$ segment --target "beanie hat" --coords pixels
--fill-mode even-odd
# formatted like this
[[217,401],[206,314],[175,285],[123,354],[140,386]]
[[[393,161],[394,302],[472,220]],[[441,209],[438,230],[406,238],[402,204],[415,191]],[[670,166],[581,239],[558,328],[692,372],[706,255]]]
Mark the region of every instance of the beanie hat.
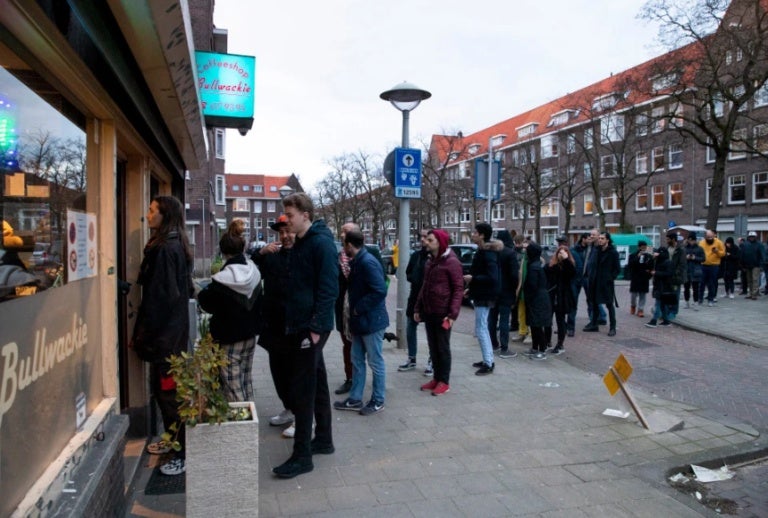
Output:
[[449,237],[448,233],[444,230],[440,229],[432,229],[430,232],[434,235],[439,245],[437,257],[440,257],[447,250],[449,242]]
[[697,239],[697,235],[695,231],[690,231],[688,234],[688,239]]

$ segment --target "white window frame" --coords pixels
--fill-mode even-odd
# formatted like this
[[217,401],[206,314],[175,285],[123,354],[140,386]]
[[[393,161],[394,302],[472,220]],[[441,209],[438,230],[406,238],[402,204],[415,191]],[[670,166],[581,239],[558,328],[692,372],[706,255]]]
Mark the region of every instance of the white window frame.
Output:
[[253,207],[254,207],[253,211],[256,213],[262,213],[263,211],[263,202],[260,200],[256,200],[258,201],[254,201]]
[[[746,178],[744,174],[739,175],[735,175],[728,177],[728,183],[727,181],[728,191],[728,205],[744,205],[746,202]],[[742,200],[734,200],[734,190],[740,187],[744,191]]]
[[754,126],[753,131],[753,146],[754,150],[760,153],[768,154],[768,123],[762,123]]
[[505,206],[503,203],[499,203],[494,205],[492,211],[492,221],[502,221],[506,219],[505,212]]
[[[752,192],[752,203],[768,203],[768,172],[757,172],[753,173]],[[760,190],[765,191],[765,196],[761,198],[757,196]]]
[[667,167],[671,170],[675,169],[679,169],[683,167],[683,148],[681,144],[677,143],[675,144],[670,144],[668,150],[668,163]]
[[659,133],[666,129],[666,106],[659,106],[652,109],[651,116],[652,116],[651,127],[652,133]]
[[276,202],[274,201],[267,201],[266,209],[267,213],[272,213],[276,212]]
[[711,139],[707,139],[707,145],[705,151],[705,160],[707,164],[714,163],[716,158],[715,151],[713,147],[712,148],[712,143]]
[[648,199],[649,195],[647,186],[642,186],[636,191],[635,198],[635,210],[639,212],[648,210]]
[[650,193],[651,199],[651,210],[664,210],[665,190],[664,185],[653,185]]
[[585,162],[583,167],[584,175],[584,181],[587,182],[591,182],[592,180],[592,170],[591,163],[589,162]]
[[541,137],[540,141],[540,145],[541,149],[540,154],[541,158],[544,159],[558,156],[558,139],[557,135],[550,134],[545,136]]
[[254,185],[254,192],[257,193],[263,193],[263,185]]
[[568,154],[572,154],[576,152],[576,135],[572,133],[571,133],[567,135],[566,144],[566,153]]
[[215,205],[225,205],[226,180],[224,175],[215,175]]
[[601,156],[601,160],[600,177],[605,178],[616,177],[618,174],[618,168],[616,158],[614,154],[608,154]]
[[583,215],[590,215],[594,214],[594,193],[585,193],[583,197]]
[[542,203],[541,207],[540,212],[541,217],[559,217],[559,202],[557,198],[551,197]]
[[601,191],[601,207],[604,213],[615,213],[620,212],[620,206],[618,197],[617,193],[615,189],[611,189],[610,191]]
[[649,161],[648,152],[644,150],[636,152],[635,163],[635,169],[636,175],[643,175],[648,174],[648,167]]
[[[674,208],[682,208],[683,204],[683,186],[682,182],[677,182],[669,184],[668,188],[668,192],[667,207],[671,209]],[[679,203],[674,203],[674,195],[679,194],[680,199]]]
[[584,149],[592,149],[594,142],[594,129],[590,127],[584,129]]
[[[664,146],[657,146],[652,149],[651,154],[651,167],[652,172],[664,171],[665,167],[664,160],[665,160],[664,151]],[[660,162],[660,165],[657,165],[657,162]]]
[[249,204],[247,198],[233,198],[232,210],[235,212],[248,212],[249,208],[248,206]]
[[728,161],[745,159],[747,155],[747,128],[734,129],[730,145],[731,150],[728,155]]
[[215,157],[219,159],[225,159],[226,155],[225,146],[226,148],[226,133],[225,129],[216,128],[214,134],[215,132]]
[[768,80],[757,90],[756,89],[753,99],[753,107],[756,108],[768,105]]
[[624,114],[612,114],[601,117],[600,124],[601,132],[600,130],[601,142],[603,144],[607,144],[611,142],[619,142],[624,139],[625,123]]
[[647,113],[641,113],[635,116],[636,136],[640,137],[647,136],[649,132],[649,122]]

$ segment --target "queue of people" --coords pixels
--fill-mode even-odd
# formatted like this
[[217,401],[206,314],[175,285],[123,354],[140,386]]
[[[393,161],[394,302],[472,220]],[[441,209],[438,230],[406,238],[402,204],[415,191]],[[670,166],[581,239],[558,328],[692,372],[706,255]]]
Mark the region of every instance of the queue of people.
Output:
[[[342,226],[340,252],[324,220],[315,218],[312,200],[305,193],[293,193],[283,200],[284,213],[269,227],[278,234],[277,239],[247,253],[243,222],[234,220],[218,242],[225,265],[197,295],[200,307],[210,315],[210,333],[226,352],[228,362],[219,375],[228,401],[253,401],[252,368],[256,343],[268,352],[270,372],[283,410],[268,419],[271,426],[286,426],[281,435],[294,440],[291,456],[272,470],[278,478],[290,478],[314,470],[312,455],[334,453],[331,408],[367,416],[383,411],[386,399],[386,369],[382,351],[384,338],[398,337],[386,332],[390,322],[386,307],[388,279],[377,251],[366,246],[359,226],[351,222]],[[546,260],[538,243],[504,229],[494,234],[488,222],[477,223],[471,238],[478,248],[467,275],[449,245],[449,233],[439,228],[420,230],[420,249],[412,253],[406,272],[411,288],[407,310],[407,361],[397,369],[402,373],[416,369],[418,324],[425,324],[429,359],[424,374],[432,378],[419,388],[439,397],[451,391],[451,333],[465,298],[471,299],[481,359],[473,365],[479,377],[494,373],[496,355],[503,359],[515,358],[509,342],[530,340],[531,348],[523,354],[536,361],[565,352],[565,337],[573,337],[580,290],[586,293],[589,321],[582,331],[595,332],[608,323],[608,336],[616,336],[616,299],[614,283],[619,274],[619,256],[609,232],[583,233],[572,247],[566,235],[557,237],[557,248]],[[145,248],[138,283],[144,289],[130,346],[150,367],[152,392],[167,431],[176,423],[181,451],[170,452],[163,440],[146,446],[150,454],[172,454],[159,470],[167,476],[185,472],[184,432],[167,357],[187,350],[189,322],[187,300],[193,296],[192,257],[185,229],[182,204],[171,195],[153,198],[146,218],[152,234]],[[674,231],[666,234],[666,245],[651,251],[642,239],[628,260],[631,300],[630,315],[645,316],[647,292],[656,300],[648,327],[667,326],[676,316],[682,289],[686,308],[698,309],[706,292],[709,307],[717,301],[717,278],[724,277],[725,295],[733,299],[737,275],[745,271],[747,298],[757,299],[761,270],[768,256],[753,231],[738,245],[730,237],[723,243],[709,230],[700,242],[692,231],[685,238]],[[342,335],[345,380],[335,393],[347,397],[331,403],[323,349],[334,328]],[[371,395],[365,404],[363,398],[368,368],[372,373]],[[553,346],[553,321],[557,328]]]

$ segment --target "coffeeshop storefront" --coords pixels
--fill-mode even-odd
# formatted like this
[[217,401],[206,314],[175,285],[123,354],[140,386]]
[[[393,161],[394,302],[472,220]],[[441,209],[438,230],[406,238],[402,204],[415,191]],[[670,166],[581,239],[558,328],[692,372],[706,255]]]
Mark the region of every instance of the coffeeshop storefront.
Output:
[[207,147],[194,68],[194,54],[185,3],[161,0],[138,0],[130,2],[42,1],[7,0],[0,11],[0,211],[3,233],[0,249],[0,516],[111,515],[119,512],[124,488],[122,457],[126,434],[146,435],[149,424],[146,366],[125,348],[141,293],[135,286],[129,290],[119,280],[135,281],[148,233],[143,218],[152,195],[169,193],[184,199],[184,170],[196,169],[206,160]]

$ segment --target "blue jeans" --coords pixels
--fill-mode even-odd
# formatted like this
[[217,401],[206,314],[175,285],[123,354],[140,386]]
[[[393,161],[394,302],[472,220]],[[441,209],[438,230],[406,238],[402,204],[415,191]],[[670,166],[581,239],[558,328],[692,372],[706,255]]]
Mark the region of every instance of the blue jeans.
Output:
[[718,279],[719,265],[702,265],[702,282],[699,297],[699,302],[703,302],[704,293],[705,287],[707,291],[707,299],[710,303],[716,298],[718,285]]
[[412,318],[408,317],[406,325],[406,334],[408,353],[409,358],[415,359],[417,355],[417,329],[418,323]]
[[488,316],[490,312],[490,307],[486,306],[478,306],[474,308],[475,310],[475,333],[481,349],[483,360],[486,364],[490,366],[494,364],[494,359],[492,345],[488,328]]
[[510,325],[511,306],[504,304],[498,304],[489,310],[489,335],[494,348],[499,347],[503,351],[508,350],[509,341]]
[[379,403],[385,403],[385,364],[382,353],[382,345],[385,328],[366,335],[353,335],[351,351],[351,358],[353,367],[352,386],[349,395],[351,399],[362,401],[363,392],[366,380],[366,357],[372,372],[372,394],[371,399]]
[[655,305],[654,309],[653,320],[670,321],[669,314],[669,306],[662,303],[660,297],[655,300]]

